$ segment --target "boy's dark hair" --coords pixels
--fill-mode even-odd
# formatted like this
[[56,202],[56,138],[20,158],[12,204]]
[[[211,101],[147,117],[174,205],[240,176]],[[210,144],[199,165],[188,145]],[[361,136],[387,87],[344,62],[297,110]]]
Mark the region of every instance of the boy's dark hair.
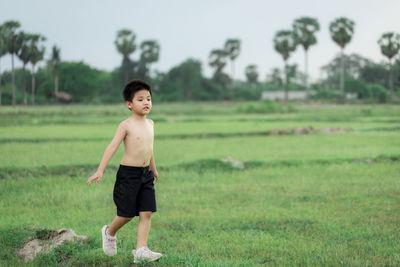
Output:
[[125,85],[123,92],[123,97],[125,101],[132,101],[132,99],[134,96],[134,95],[136,92],[144,89],[149,91],[150,95],[152,95],[151,88],[151,86],[147,83],[143,81],[135,79],[130,81]]

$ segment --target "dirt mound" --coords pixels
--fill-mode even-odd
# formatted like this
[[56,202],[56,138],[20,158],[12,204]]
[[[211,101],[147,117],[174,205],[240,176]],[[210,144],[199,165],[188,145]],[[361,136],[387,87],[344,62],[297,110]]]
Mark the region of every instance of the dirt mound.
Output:
[[302,134],[321,133],[327,134],[331,133],[342,132],[349,132],[354,130],[351,128],[345,128],[335,127],[323,128],[319,130],[312,127],[313,126],[309,126],[307,127],[296,128],[290,129],[276,129],[267,131],[267,135],[286,135],[293,134],[298,135]]
[[234,168],[243,169],[245,167],[243,162],[241,162],[237,160],[236,160],[229,156],[229,157],[221,159],[221,162],[227,163],[231,165]]
[[24,245],[18,252],[18,256],[24,259],[26,262],[35,258],[38,253],[42,253],[49,252],[53,248],[62,245],[66,242],[73,242],[79,240],[85,240],[88,238],[85,236],[79,236],[71,229],[66,228],[62,228],[57,230],[45,229],[40,230],[36,231],[36,239],[31,240],[24,244]]

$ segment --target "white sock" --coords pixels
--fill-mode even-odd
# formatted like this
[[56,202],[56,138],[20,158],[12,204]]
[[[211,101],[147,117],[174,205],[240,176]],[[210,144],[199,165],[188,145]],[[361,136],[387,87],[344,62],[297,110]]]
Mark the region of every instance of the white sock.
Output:
[[108,230],[108,225],[105,232],[107,237],[110,238],[110,237],[112,238],[116,237],[114,236],[109,235]]

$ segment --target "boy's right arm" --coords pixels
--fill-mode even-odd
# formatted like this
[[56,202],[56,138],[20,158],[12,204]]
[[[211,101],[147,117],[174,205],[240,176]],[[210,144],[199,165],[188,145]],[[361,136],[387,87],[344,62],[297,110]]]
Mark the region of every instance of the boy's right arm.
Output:
[[93,180],[97,179],[96,184],[98,184],[108,163],[118,148],[120,144],[124,139],[126,135],[127,131],[126,126],[124,122],[121,122],[118,127],[115,135],[113,139],[107,147],[103,155],[102,159],[96,172],[87,180],[87,184],[90,185]]

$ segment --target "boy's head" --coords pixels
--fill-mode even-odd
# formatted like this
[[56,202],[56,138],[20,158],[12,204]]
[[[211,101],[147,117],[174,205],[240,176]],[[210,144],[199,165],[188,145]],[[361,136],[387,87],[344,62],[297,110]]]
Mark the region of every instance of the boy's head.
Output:
[[132,80],[126,84],[123,91],[123,96],[128,109],[142,115],[148,114],[152,106],[151,99],[151,86],[145,82],[140,80]]

